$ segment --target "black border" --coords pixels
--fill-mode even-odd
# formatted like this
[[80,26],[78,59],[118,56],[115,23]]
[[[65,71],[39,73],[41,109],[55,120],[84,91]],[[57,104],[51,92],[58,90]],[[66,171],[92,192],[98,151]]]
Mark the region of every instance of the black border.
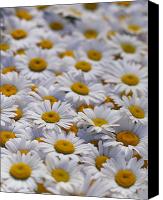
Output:
[[148,69],[148,91],[149,91],[148,95],[149,111],[148,110],[149,116],[148,126],[149,138],[149,142],[148,144],[149,148],[148,152],[149,152],[148,160],[149,164],[148,187],[148,197],[151,198],[159,194],[159,7],[158,5],[154,3],[149,1],[148,4],[148,29],[149,27],[148,36]]

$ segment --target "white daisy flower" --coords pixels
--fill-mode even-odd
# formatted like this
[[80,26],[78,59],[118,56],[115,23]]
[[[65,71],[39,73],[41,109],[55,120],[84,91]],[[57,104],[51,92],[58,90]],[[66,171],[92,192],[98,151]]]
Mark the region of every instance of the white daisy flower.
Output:
[[27,93],[30,89],[29,89],[31,82],[28,80],[24,79],[24,77],[15,72],[12,73],[2,74],[1,77],[0,89],[0,93],[7,97],[18,100],[22,99]]
[[111,40],[112,38],[112,37],[116,36],[119,32],[120,31],[120,27],[118,23],[117,24],[117,20],[115,23],[115,18],[112,23],[111,19],[114,17],[109,17],[109,21],[106,29],[104,38],[108,39],[106,40]]
[[122,102],[122,106],[121,111],[126,114],[133,123],[143,124],[147,124],[148,120],[148,103],[146,98],[145,97],[141,97],[133,96],[128,98],[124,96],[123,98],[122,96],[123,101]]
[[82,72],[84,76],[85,79],[88,80],[92,80],[96,79],[96,81],[99,77],[103,77],[104,73],[104,69],[96,63],[95,62],[91,62],[88,58],[82,57],[84,58],[76,56],[78,57],[74,58],[76,59],[71,59],[71,63],[69,63],[69,64],[71,68],[69,70],[73,71],[71,72],[73,73],[77,73]]
[[15,101],[13,99],[3,96],[5,95],[0,95],[1,101],[0,110],[1,108],[0,116],[1,114],[1,126],[5,126],[7,124],[11,123],[11,119],[16,116],[15,112],[17,108],[16,104],[15,106]]
[[17,72],[16,63],[15,58],[12,56],[4,56],[6,57],[2,58],[1,63],[1,70],[0,70],[2,74],[5,74],[13,72]]
[[11,38],[7,37],[6,37],[2,35],[1,37],[0,46],[0,50],[1,56],[2,58],[11,54],[12,53],[13,45],[11,43]]
[[61,128],[69,128],[73,123],[75,114],[71,108],[70,104],[68,104],[65,102],[63,102],[63,103],[59,101],[51,105],[51,103],[49,100],[45,100],[44,102],[37,103],[33,103],[29,110],[27,112],[27,118],[33,122],[33,124],[37,125],[38,128],[49,129],[61,130]]
[[125,92],[127,93],[132,92],[138,94],[142,94],[147,91],[148,85],[148,80],[147,78],[148,74],[148,70],[146,67],[142,67],[141,65],[133,63],[134,62],[127,62],[124,60],[122,61],[120,61],[112,62],[106,71],[107,71],[106,75],[104,75],[104,77],[105,81],[110,83],[112,84],[116,84],[115,89],[115,90],[118,89],[121,94],[121,92]]
[[85,3],[83,4],[79,4],[73,5],[74,10],[75,8],[74,12],[71,13],[77,13],[77,12],[81,14],[79,15],[78,16],[78,17],[83,18],[88,18],[88,17],[92,18],[96,18],[98,14],[99,17],[102,17],[104,15],[106,6],[108,5],[104,3]]
[[37,11],[34,7],[17,7],[15,8],[7,8],[10,13],[11,14],[13,15],[12,18],[18,18],[19,20],[23,20],[29,22],[35,23],[36,25],[40,26],[44,24],[44,20],[42,18],[42,14]]
[[147,18],[142,18],[142,16],[135,17],[135,16],[130,18],[126,20],[125,20],[124,24],[121,26],[123,26],[125,31],[128,33],[135,35],[146,34],[148,29],[148,22]]
[[74,17],[80,19],[87,17],[93,18],[97,16],[98,15],[100,16],[103,12],[104,5],[103,7],[102,5],[104,4],[92,3],[86,3],[82,4],[78,4],[66,5],[61,5],[55,6],[55,10],[52,8],[51,10],[52,12],[61,14],[65,17],[69,17],[67,16]]
[[79,129],[77,133],[77,136],[85,141],[85,143],[89,143],[95,145],[93,146],[98,147],[98,142],[101,141],[99,140],[104,141],[110,138],[110,134],[108,135],[107,133],[107,135],[101,132],[99,133],[95,132],[95,131],[90,133],[89,131],[88,133],[88,127],[86,126],[84,127]]
[[54,10],[54,6],[49,7],[48,11],[52,12],[52,13],[54,12],[56,14],[62,14],[63,17],[70,17],[68,16],[72,17],[76,17],[77,18],[81,16],[81,13],[77,11],[79,10],[75,9],[73,4],[69,5],[71,4],[63,5],[65,4],[61,4],[59,5],[55,5],[55,9]]
[[138,162],[136,158],[131,158],[127,163],[125,160],[123,156],[119,156],[115,159],[111,158],[105,165],[104,163],[104,167],[101,171],[107,179],[110,186],[110,197],[123,198],[132,198],[138,189],[142,188],[145,179],[147,175],[141,168],[143,164],[143,162],[144,161],[140,160]]
[[[21,46],[18,44],[14,44],[14,45],[12,49],[12,54],[16,59],[17,55],[19,57],[20,55],[20,57],[25,55],[28,49],[29,49],[29,45],[27,44],[22,44]],[[36,45],[32,44],[30,45],[30,49],[32,49],[36,47],[34,46]],[[14,60],[17,61],[17,59]]]
[[43,142],[42,138],[45,136],[43,136],[43,132],[42,128],[38,128],[37,126],[33,126],[31,127],[26,127],[25,126],[23,135],[22,133],[17,133],[17,137],[23,138],[27,140],[34,141]]
[[32,102],[41,101],[48,100],[52,103],[50,104],[53,104],[59,101],[63,101],[64,100],[64,96],[65,94],[63,92],[59,91],[57,87],[54,86],[56,85],[52,85],[48,88],[47,88],[43,86],[39,86],[36,91],[33,91],[29,92],[29,94],[32,98],[31,99]]
[[62,127],[62,131],[68,134],[75,134],[73,135],[77,136],[79,129],[76,123],[78,121],[77,116],[74,118],[74,123],[68,128],[67,129],[63,128]]
[[84,178],[84,180],[80,186],[81,187],[76,187],[75,185],[75,192],[71,194],[67,194],[70,195],[80,196],[93,197],[107,197],[109,195],[110,191],[109,192],[110,186],[108,185],[108,181],[107,179],[102,177],[97,179],[95,182],[94,178],[93,180],[90,175],[85,175]]
[[106,66],[107,66],[112,59],[111,54],[110,48],[109,47],[104,40],[90,40],[92,41],[82,42],[82,43],[79,47],[79,54],[80,56],[84,56],[90,60],[90,61],[94,62],[99,65]]
[[62,42],[64,45],[63,49],[58,50],[57,54],[59,59],[62,61],[64,58],[68,58],[67,61],[68,63],[70,58],[70,60],[75,58],[77,53],[77,50],[81,43],[81,40],[80,40],[76,37],[73,38],[73,41],[71,37],[66,35],[63,39],[62,37]]
[[55,52],[60,51],[65,47],[65,45],[63,41],[63,37],[62,39],[61,36],[52,32],[53,31],[42,30],[38,35],[37,33],[37,38],[36,45],[41,48],[41,49]]
[[25,55],[17,57],[17,67],[20,72],[25,78],[33,80],[38,79],[45,79],[50,77],[54,74],[50,73],[53,72],[53,66],[55,62],[55,57],[50,54],[47,52],[38,48],[33,48],[32,50],[30,49],[27,51]]
[[114,57],[119,56],[123,58],[124,59],[137,61],[142,59],[141,58],[146,54],[147,49],[144,43],[143,43],[135,37],[127,35],[122,35],[118,34],[115,36],[111,38],[113,39],[109,41],[108,44],[112,50],[111,52]]
[[80,171],[80,167],[75,160],[69,160],[65,158],[62,158],[60,161],[57,157],[53,157],[52,155],[46,157],[46,164],[48,172],[46,175],[45,180],[45,185],[48,190],[49,191],[56,194],[62,194],[66,192],[71,193],[75,192],[74,191],[74,187],[80,187],[83,181],[83,177]]
[[94,110],[87,108],[89,109],[84,109],[84,111],[83,112],[79,112],[78,115],[80,119],[78,123],[79,123],[80,126],[88,126],[87,131],[90,132],[94,132],[99,133],[101,132],[110,135],[112,135],[112,132],[115,132],[115,127],[119,126],[118,121],[120,118],[121,117],[120,112],[113,110],[110,109],[105,106],[96,106],[94,109]]
[[3,148],[1,149],[1,153],[2,157],[8,156],[12,156],[13,155],[18,153],[16,152],[20,152],[21,154],[25,154],[25,155],[29,154],[33,154],[37,153],[39,156],[39,149],[38,142],[36,141],[27,141],[26,139],[22,138],[14,138],[12,139],[11,139],[5,143],[5,148]]
[[71,66],[74,61],[73,61],[74,59],[70,56],[66,56],[66,55],[62,58],[60,58],[64,55],[61,56],[62,52],[64,54],[63,50],[64,52],[63,48],[62,51],[58,51],[58,54],[56,58],[55,59],[55,64],[53,68],[53,75],[56,77],[62,76],[63,74],[68,72],[71,71]]
[[16,127],[12,125],[4,125],[6,126],[1,126],[0,129],[0,146],[4,147],[6,143],[7,142],[11,139],[13,139],[19,137],[19,135],[20,135],[24,136],[26,133],[24,129],[23,128],[23,127],[18,126]]
[[46,12],[45,14],[44,12],[44,18],[46,21],[49,27],[47,28],[49,28],[53,31],[57,33],[61,33],[59,34],[64,35],[71,33],[73,30],[73,25],[72,27],[71,23],[67,23],[67,22],[64,18],[60,16],[55,14],[55,13]]
[[118,89],[115,86],[117,85],[108,84],[104,85],[105,95],[105,101],[102,103],[108,107],[112,108],[110,109],[118,110],[120,109],[120,105],[119,101],[121,101],[122,96],[127,95],[125,96],[130,96],[130,93],[132,94],[131,92],[128,94],[125,93],[127,92],[122,92],[120,93]]
[[[142,169],[144,169],[144,171],[148,170],[148,146],[147,148],[144,152],[142,151],[141,150],[141,155],[134,150],[133,153],[132,157],[134,158],[138,158],[136,159],[138,160],[142,159],[144,162],[144,166],[143,164]],[[147,176],[146,182],[148,183],[148,178]]]
[[144,5],[147,3],[141,2],[136,2],[124,1],[120,2],[122,1],[118,2],[114,2],[109,5],[109,11],[114,14],[119,12],[120,13],[124,13],[123,16],[127,15],[128,16],[130,17],[131,15],[136,17],[137,16],[139,15],[143,17],[143,13],[145,12],[146,14],[147,10],[147,6],[146,8],[147,5]]
[[[25,100],[23,97],[23,101],[18,99],[18,100],[15,101],[16,106],[17,104],[16,112],[15,110],[16,115],[12,118],[12,123],[11,121],[12,125],[13,125],[17,127],[25,127],[30,126],[30,121],[27,119],[26,114],[29,108],[30,104],[30,99],[28,95]],[[27,106],[28,104],[28,108]]]
[[96,179],[100,178],[102,176],[101,172],[101,168],[102,170],[104,164],[112,157],[113,157],[113,159],[116,154],[114,150],[114,152],[112,151],[108,148],[103,146],[102,141],[99,141],[98,144],[98,148],[92,145],[90,146],[91,148],[90,154],[86,155],[82,157],[82,162],[84,165],[84,166],[83,170],[87,173],[91,175],[92,175],[93,178]]
[[103,20],[95,19],[85,18],[81,21],[77,21],[76,26],[76,31],[73,32],[73,35],[76,37],[86,40],[91,40],[100,39],[104,37],[106,30],[107,25],[106,22],[102,21]]
[[6,124],[5,126],[1,126],[0,129],[1,147],[2,146],[4,147],[6,142],[10,140],[10,139],[17,138],[22,138],[29,139],[27,138],[26,137],[26,136],[28,133],[24,128],[23,126],[14,126],[13,124],[11,125]]
[[127,13],[136,17],[137,16],[139,16],[146,17],[148,10],[148,3],[145,1],[141,1],[139,2],[132,2],[132,3],[128,8],[126,11]]
[[76,74],[68,73],[63,76],[58,77],[58,84],[60,88],[61,91],[65,91],[66,93],[65,97],[68,102],[73,102],[74,104],[78,102],[89,104],[94,103],[101,103],[104,99],[104,91],[102,85],[102,84],[94,82],[89,80],[89,81],[84,78],[83,74],[80,73]]
[[120,126],[118,127],[116,127],[116,131],[112,139],[108,139],[105,143],[104,141],[104,146],[107,147],[114,149],[117,149],[118,152],[122,152],[124,153],[126,157],[131,157],[134,151],[141,156],[143,156],[147,155],[147,151],[148,147],[147,148],[148,135],[148,131],[147,126],[139,126],[132,123],[126,118],[124,118],[119,121]]
[[52,154],[61,158],[65,157],[67,158],[74,159],[78,161],[80,160],[80,155],[87,154],[90,150],[89,144],[84,144],[84,140],[81,139],[73,134],[68,134],[60,132],[58,133],[55,131],[47,131],[43,133],[45,138],[42,138],[42,140],[45,141],[40,143],[40,147],[41,151],[45,154]]
[[11,43],[14,45],[19,45],[20,49],[23,45],[28,44],[28,45],[30,44],[32,45],[36,40],[35,34],[37,33],[35,32],[39,32],[39,29],[36,28],[35,24],[31,22],[27,22],[23,20],[15,19],[11,17],[9,17],[8,21],[9,25],[7,30],[12,40]]
[[40,177],[42,176],[43,172],[44,171],[42,162],[37,154],[32,155],[28,154],[28,155],[17,153],[19,154],[11,155],[13,156],[2,157],[1,170],[1,178],[3,185],[7,185],[6,192],[33,192],[36,187],[37,187],[36,180]]

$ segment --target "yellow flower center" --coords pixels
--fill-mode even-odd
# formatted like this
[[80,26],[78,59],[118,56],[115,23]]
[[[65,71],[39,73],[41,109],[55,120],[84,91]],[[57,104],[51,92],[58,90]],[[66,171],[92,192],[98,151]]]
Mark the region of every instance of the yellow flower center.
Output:
[[15,112],[16,114],[16,116],[14,118],[15,121],[17,121],[22,118],[23,114],[22,110],[19,108],[17,108]]
[[103,125],[108,124],[108,123],[105,119],[99,118],[94,118],[92,121],[94,122],[95,126],[97,126],[101,127]]
[[116,35],[117,32],[115,31],[109,31],[108,33],[107,31],[107,36],[109,39]]
[[88,95],[89,93],[89,89],[87,85],[81,82],[74,82],[76,83],[72,84],[71,88],[73,92],[74,92],[80,95]]
[[45,60],[42,58],[34,58],[30,60],[29,65],[28,65],[30,70],[36,72],[40,72],[44,71],[47,67],[47,63],[46,60]]
[[17,88],[13,85],[9,84],[5,84],[1,86],[0,87],[0,92],[2,92],[2,94],[8,97],[9,97],[16,94],[17,92]]
[[34,84],[31,86],[31,90],[34,92],[37,92],[38,86]]
[[128,29],[131,31],[136,33],[140,31],[141,29],[142,28],[138,25],[134,24],[130,24],[129,26],[128,24]]
[[115,4],[118,4],[116,5],[127,7],[131,5],[131,2],[125,1],[123,2],[115,2]]
[[124,96],[128,97],[132,97],[133,95],[133,91],[132,93],[131,89],[129,93],[127,93],[124,91],[120,93],[121,98],[122,97]]
[[[142,168],[146,168],[147,170],[148,166],[148,160],[144,160],[144,166],[143,164]],[[137,153],[132,156],[138,159],[136,160],[139,160],[143,158]]]
[[55,31],[60,31],[64,29],[64,25],[62,23],[55,21],[56,22],[52,22],[50,25],[50,28]]
[[119,170],[115,176],[115,180],[118,185],[124,188],[129,188],[133,185],[135,184],[136,180],[136,176],[131,170],[125,169],[127,170]]
[[27,164],[22,162],[18,162],[18,163],[13,164],[10,169],[10,173],[12,177],[13,176],[15,179],[24,180],[28,179],[31,175],[32,171],[31,167]]
[[83,112],[84,110],[84,109],[88,108],[93,109],[95,107],[92,105],[88,105],[82,104],[82,106],[81,104],[77,110],[79,112]]
[[63,131],[64,129],[67,133],[72,132],[76,134],[74,135],[76,135],[78,131],[78,127],[74,124],[69,128],[67,129],[63,128]]
[[66,154],[70,154],[74,153],[75,149],[74,145],[69,141],[67,140],[58,140],[54,145],[55,150],[59,153]]
[[126,73],[128,74],[124,74],[121,78],[122,82],[126,84],[126,85],[133,86],[138,85],[140,80],[139,81],[139,77],[137,75],[130,73]]
[[126,146],[130,145],[134,146],[138,145],[138,144],[140,140],[138,136],[134,133],[130,131],[122,131],[118,133],[117,132],[116,139],[118,142],[122,142],[124,146]]
[[69,131],[75,133],[76,135],[78,131],[78,127],[76,125],[72,125],[69,130]]
[[67,51],[59,53],[59,57],[62,58],[67,57],[65,56],[70,57],[75,57],[74,54],[74,52],[70,50],[67,50]]
[[51,173],[52,177],[58,182],[68,182],[70,178],[70,177],[69,173],[65,170],[60,168],[55,168],[57,169],[53,169]]
[[16,67],[14,66],[9,66],[2,69],[2,74],[6,74],[10,72],[16,72]]
[[98,4],[96,3],[85,3],[84,6],[85,9],[90,11],[94,11],[98,8]]
[[109,158],[106,156],[98,156],[97,158],[96,156],[95,165],[96,163],[96,167],[98,170],[102,170],[100,169],[102,168],[104,163],[106,163],[106,162]]
[[124,52],[128,54],[134,54],[136,52],[136,48],[133,44],[129,43],[125,43],[121,44],[121,46]]
[[56,71],[54,72],[55,76],[62,76],[63,72],[59,71]]
[[10,48],[9,44],[5,43],[0,43],[0,50],[3,51],[7,51],[9,48],[10,50]]
[[100,141],[96,140],[91,140],[90,143],[97,147],[98,147],[98,142]]
[[147,170],[148,166],[148,160],[144,160],[144,166],[143,164],[142,168],[146,168]]
[[0,131],[0,144],[3,146],[5,146],[5,143],[10,139],[12,139],[16,137],[14,132],[10,131],[7,131],[4,130]]
[[29,153],[29,150],[23,149],[18,151],[22,154],[26,154],[25,155]]
[[44,39],[37,44],[37,45],[43,49],[51,49],[53,46],[53,42],[52,41],[47,39]]
[[44,10],[49,6],[47,5],[41,5],[36,7],[38,8],[36,9],[40,10]]
[[124,21],[130,16],[125,15],[127,14],[123,15],[123,14],[119,16],[118,17],[120,22],[123,21]]
[[43,99],[45,100],[49,100],[51,104],[52,105],[57,102],[58,102],[58,99],[53,96],[44,96]]
[[91,50],[87,51],[87,54],[88,58],[94,61],[100,61],[102,58],[102,53],[100,51],[94,50]]
[[32,19],[33,18],[32,15],[26,10],[24,9],[20,9],[16,11],[16,16],[21,19],[23,19],[28,21]]
[[81,70],[84,72],[88,72],[92,69],[92,65],[89,63],[85,61],[80,61],[76,63],[75,66],[76,69]]
[[95,30],[93,29],[89,29],[85,31],[84,34],[85,38],[89,39],[93,39],[97,38],[98,34],[99,33]]
[[60,116],[57,112],[51,111],[47,112],[44,112],[42,115],[42,120],[43,120],[48,123],[56,123],[60,120]]
[[40,194],[43,193],[49,193],[49,192],[45,187],[43,183],[38,183],[37,186],[37,191],[36,192]]
[[21,29],[18,29],[11,32],[12,37],[16,40],[20,40],[26,38],[28,34],[27,33],[25,30]]
[[131,114],[136,118],[137,118],[141,119],[145,117],[145,113],[143,109],[139,106],[135,105],[130,105],[132,106],[128,106],[130,107],[128,108]]
[[18,49],[15,53],[14,55],[25,55],[25,49]]
[[121,109],[120,108],[120,106],[114,102],[114,100],[108,96],[107,96],[105,100],[105,103],[112,103],[114,105],[114,109],[117,110]]

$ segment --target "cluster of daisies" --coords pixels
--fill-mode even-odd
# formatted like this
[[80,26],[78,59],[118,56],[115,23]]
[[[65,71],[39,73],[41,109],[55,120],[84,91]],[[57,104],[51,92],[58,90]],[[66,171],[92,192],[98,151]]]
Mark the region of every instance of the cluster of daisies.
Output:
[[147,5],[137,2],[93,3],[66,5],[7,8],[0,9],[3,16],[1,20],[1,39],[0,43],[1,59],[1,80],[0,84],[1,102],[1,122],[0,133],[1,155],[1,177],[0,184],[2,191],[11,192],[37,193],[67,195],[146,199],[148,180],[147,176],[148,164],[148,109],[147,101],[148,91],[148,67],[147,58],[148,48],[147,43],[148,37]]

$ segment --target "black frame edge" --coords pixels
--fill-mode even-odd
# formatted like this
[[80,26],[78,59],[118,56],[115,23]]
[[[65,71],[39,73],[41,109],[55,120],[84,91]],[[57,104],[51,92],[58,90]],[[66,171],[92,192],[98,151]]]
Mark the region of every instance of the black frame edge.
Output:
[[148,198],[152,198],[158,195],[159,193],[159,7],[158,5],[154,3],[149,1],[148,4],[148,48],[149,46],[148,53],[148,88],[149,92],[148,97],[149,116],[148,127],[149,137],[148,141],[149,153],[148,160],[149,164],[148,175]]

